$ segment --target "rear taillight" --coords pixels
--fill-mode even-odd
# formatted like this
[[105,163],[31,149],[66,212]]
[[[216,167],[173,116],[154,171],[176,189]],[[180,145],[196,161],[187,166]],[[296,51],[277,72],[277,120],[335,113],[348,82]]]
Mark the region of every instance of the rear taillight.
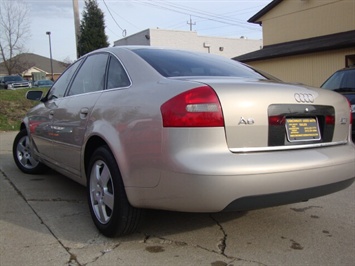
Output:
[[161,107],[161,111],[163,120],[163,126],[166,127],[224,127],[224,121],[221,106],[218,98],[214,90],[208,86],[201,86],[182,93],[165,102]]
[[325,120],[326,125],[334,125],[335,123],[335,116],[333,115],[326,115]]
[[269,116],[269,125],[272,126],[276,126],[285,125],[286,121],[286,119],[284,115],[277,115],[275,116]]

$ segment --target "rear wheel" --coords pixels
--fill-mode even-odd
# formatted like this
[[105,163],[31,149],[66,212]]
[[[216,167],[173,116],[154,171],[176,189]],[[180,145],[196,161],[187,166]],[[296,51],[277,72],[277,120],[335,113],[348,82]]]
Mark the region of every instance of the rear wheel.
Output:
[[28,174],[39,174],[44,172],[47,168],[46,166],[33,157],[31,150],[29,139],[26,129],[22,129],[17,135],[15,138],[13,145],[13,157],[16,164],[21,171]]
[[141,210],[131,206],[127,198],[120,172],[115,159],[111,152],[107,146],[101,146],[92,155],[87,173],[88,177],[88,182],[87,187],[89,206],[91,215],[94,222],[99,231],[104,235],[110,237],[123,235],[131,233],[135,231],[139,223],[141,215]]

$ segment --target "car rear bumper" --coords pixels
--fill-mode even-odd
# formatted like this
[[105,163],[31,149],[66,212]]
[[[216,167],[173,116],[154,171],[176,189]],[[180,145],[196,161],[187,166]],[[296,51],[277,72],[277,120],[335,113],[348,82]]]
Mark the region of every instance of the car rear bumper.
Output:
[[179,160],[170,165],[171,171],[166,170],[161,172],[160,180],[157,186],[153,188],[126,187],[128,198],[133,206],[144,208],[153,208],[177,211],[200,212],[213,212],[237,210],[246,210],[286,204],[303,201],[335,192],[349,186],[354,182],[355,174],[355,146],[351,143],[343,145],[315,149],[241,154],[209,154],[196,156],[190,151],[175,157]]
[[351,178],[340,182],[328,184],[326,185],[298,190],[276,193],[264,195],[250,196],[240,198],[230,203],[223,211],[235,211],[250,210],[269,207],[286,204],[290,204],[295,203],[302,201],[306,201],[309,199],[322,196],[336,192],[344,189],[350,186],[354,182],[355,178]]

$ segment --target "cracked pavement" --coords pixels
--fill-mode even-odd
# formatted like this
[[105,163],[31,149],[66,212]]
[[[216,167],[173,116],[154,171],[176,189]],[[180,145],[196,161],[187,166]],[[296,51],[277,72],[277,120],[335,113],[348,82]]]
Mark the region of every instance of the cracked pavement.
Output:
[[355,257],[355,184],[341,192],[307,202],[247,212],[204,214],[171,212],[152,210],[146,211],[142,224],[135,234],[119,238],[107,238],[98,233],[91,219],[86,200],[85,188],[55,172],[37,176],[25,175],[18,170],[12,160],[11,147],[16,132],[0,132],[0,265],[68,265],[72,266],[97,265],[210,265],[214,266],[241,265],[354,265]]

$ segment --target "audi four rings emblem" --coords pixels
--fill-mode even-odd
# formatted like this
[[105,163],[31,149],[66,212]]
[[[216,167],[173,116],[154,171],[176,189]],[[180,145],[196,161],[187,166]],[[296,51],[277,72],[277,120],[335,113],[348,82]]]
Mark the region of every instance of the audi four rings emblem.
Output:
[[306,93],[295,93],[294,96],[295,100],[300,103],[312,103],[314,102],[314,98],[312,94]]

